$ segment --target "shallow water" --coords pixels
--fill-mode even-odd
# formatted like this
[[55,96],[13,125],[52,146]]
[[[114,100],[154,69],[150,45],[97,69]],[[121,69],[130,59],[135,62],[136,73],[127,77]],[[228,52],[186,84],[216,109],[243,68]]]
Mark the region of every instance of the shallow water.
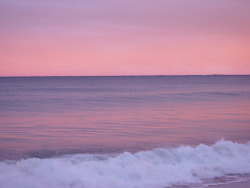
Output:
[[[249,149],[247,143],[250,139],[250,76],[130,76],[124,77],[18,77],[0,78],[0,158],[5,165],[7,159],[27,159],[28,163],[33,163],[31,158],[35,157],[40,160],[65,155],[83,154],[88,155],[93,154],[98,156],[109,155],[123,156],[123,152],[139,153],[148,150],[152,153],[155,148],[163,148],[175,150],[181,145],[187,145],[195,148],[200,144],[206,144],[210,147],[217,141],[223,139],[231,141],[235,148],[237,142],[242,144]],[[47,163],[41,160],[37,163],[49,164],[54,163],[52,159]],[[137,184],[131,184],[127,187],[136,187]],[[24,165],[21,161],[14,164]],[[120,188],[123,184],[117,180]],[[79,183],[79,187],[89,187],[83,185]],[[247,159],[245,166],[250,165]],[[227,169],[226,172],[234,173],[234,172]],[[233,162],[240,161],[237,157]],[[160,186],[152,184],[153,188]],[[225,150],[234,150],[234,147]],[[10,168],[19,168],[14,165]],[[249,150],[245,150],[248,155]],[[240,152],[239,156],[244,155]]]

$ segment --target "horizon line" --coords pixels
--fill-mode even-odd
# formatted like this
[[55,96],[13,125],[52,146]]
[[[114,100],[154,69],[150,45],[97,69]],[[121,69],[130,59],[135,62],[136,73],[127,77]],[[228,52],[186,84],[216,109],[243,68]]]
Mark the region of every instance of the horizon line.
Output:
[[46,75],[41,76],[35,75],[24,76],[26,75],[20,76],[0,76],[0,78],[21,77],[138,77],[142,76],[146,77],[160,76],[250,76],[250,74],[186,74],[166,75],[155,75],[151,74],[153,75]]

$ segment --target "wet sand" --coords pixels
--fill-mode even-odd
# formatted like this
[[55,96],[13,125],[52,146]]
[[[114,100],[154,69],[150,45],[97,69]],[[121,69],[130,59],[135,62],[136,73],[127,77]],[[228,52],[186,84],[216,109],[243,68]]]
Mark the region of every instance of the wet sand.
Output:
[[246,181],[233,183],[227,184],[218,185],[214,186],[209,186],[209,188],[250,188],[250,180],[248,180]]

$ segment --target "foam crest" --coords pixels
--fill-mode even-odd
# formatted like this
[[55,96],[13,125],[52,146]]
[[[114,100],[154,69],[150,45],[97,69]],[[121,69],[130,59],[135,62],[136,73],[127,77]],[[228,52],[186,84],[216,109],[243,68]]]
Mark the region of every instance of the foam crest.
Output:
[[204,185],[207,179],[212,179],[217,177],[221,178],[234,175],[250,175],[250,142],[242,144],[222,140],[211,146],[201,144],[196,147],[184,146],[176,148],[160,148],[149,151],[142,151],[134,154],[126,152],[118,155],[99,155],[81,154],[44,159],[33,158],[16,161],[4,161],[0,162],[0,188],[10,188],[23,187],[30,188],[35,186],[37,188],[70,188],[108,188],[112,187],[121,188],[153,188],[157,188],[184,185]]

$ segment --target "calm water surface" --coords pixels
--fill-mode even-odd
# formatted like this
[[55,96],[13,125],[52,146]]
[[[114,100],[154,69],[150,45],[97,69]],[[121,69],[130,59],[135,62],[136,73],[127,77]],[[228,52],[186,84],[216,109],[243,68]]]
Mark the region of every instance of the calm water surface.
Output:
[[137,151],[151,149],[158,147],[175,147],[181,145],[197,145],[201,143],[212,144],[222,138],[233,141],[246,142],[250,140],[250,76],[137,76],[131,77],[22,77],[0,78],[0,152],[1,158],[10,158],[27,155],[41,156],[76,153],[104,153],[128,151]]

